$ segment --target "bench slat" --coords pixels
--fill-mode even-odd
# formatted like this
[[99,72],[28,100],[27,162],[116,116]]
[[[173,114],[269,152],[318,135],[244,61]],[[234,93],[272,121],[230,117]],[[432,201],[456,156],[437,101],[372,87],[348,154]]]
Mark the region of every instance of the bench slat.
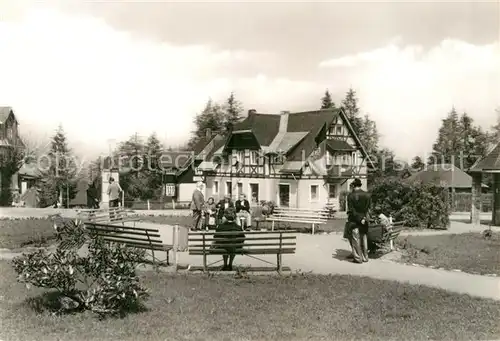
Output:
[[101,238],[105,241],[108,242],[112,242],[120,244],[125,244],[126,246],[140,248],[158,250],[166,250],[164,251],[170,250],[168,249],[173,247],[170,245],[162,244],[158,244],[154,243],[154,244],[145,243],[133,242],[125,240],[116,240],[108,238]]
[[[236,266],[236,268],[241,268],[248,272],[275,272],[276,270],[275,268],[263,267],[256,267],[252,266],[250,267],[240,266],[242,267]],[[204,271],[204,268],[201,266],[190,266],[188,271],[192,272],[199,271]],[[212,271],[219,271],[221,267],[214,266],[210,266],[205,270]],[[286,266],[282,266],[281,271],[283,272],[287,272],[291,271],[291,268]]]
[[291,254],[295,253],[296,248],[285,248],[281,249],[238,249],[234,250],[235,252],[228,253],[225,249],[216,249],[208,250],[204,252],[201,250],[197,250],[189,251],[189,255],[216,255],[235,254],[237,255],[256,254],[264,255],[269,254]]
[[108,234],[97,234],[97,236],[101,237],[107,240],[112,240],[110,239],[121,241],[138,241],[147,243],[151,242],[153,244],[162,244],[162,241],[157,239],[153,239],[149,240],[146,238],[140,238],[124,236],[119,236],[121,235],[115,236],[111,236]]
[[[255,235],[267,235],[271,234],[275,235],[284,234],[299,233],[299,231],[294,230],[290,229],[292,230],[282,231],[242,231],[246,236]],[[212,231],[207,231],[205,232],[189,232],[189,236],[204,236],[202,235],[208,236],[215,235],[217,232],[217,235],[234,235],[237,231],[220,232]]]
[[327,222],[328,221],[320,220],[307,220],[295,219],[289,218],[291,219],[285,218],[274,218],[270,217],[268,220],[272,222],[273,221],[289,222],[293,222],[309,224],[326,224]]
[[118,229],[114,229],[112,230],[110,229],[90,228],[87,230],[92,231],[97,233],[101,233],[108,234],[114,233],[126,235],[144,236],[144,237],[148,236],[151,238],[159,238],[162,236],[158,233],[148,233],[147,236],[145,232],[137,231],[139,232],[124,230],[126,231],[121,231]]
[[[279,248],[280,245],[278,241],[277,243],[243,243],[244,247],[250,247],[265,246],[270,247],[268,246],[273,246]],[[220,248],[229,247],[241,247],[242,243],[241,242],[239,243],[234,243],[232,244],[226,243],[214,246],[212,247],[222,247]],[[204,244],[206,245],[200,244],[195,244],[187,246],[189,249],[194,248],[211,248],[213,244]],[[294,246],[297,244],[295,243],[281,243],[282,246]]]
[[[159,229],[143,228],[134,227],[128,226],[119,226],[108,224],[97,223],[87,222],[86,225],[98,227],[100,228],[103,227],[111,229],[115,229],[118,231],[128,230],[135,231],[145,231],[155,233],[159,233]],[[86,227],[89,228],[91,227]]]
[[[245,241],[250,240],[261,240],[265,241],[266,240],[280,240],[278,239],[285,240],[295,240],[297,236],[282,236],[281,238],[279,237],[245,237]],[[190,242],[200,242],[204,240],[203,238],[188,238],[189,243]],[[205,241],[210,241],[215,240],[214,238],[205,238]],[[216,240],[226,240],[226,237],[225,239],[220,238]],[[274,233],[278,233],[280,232],[276,232]]]

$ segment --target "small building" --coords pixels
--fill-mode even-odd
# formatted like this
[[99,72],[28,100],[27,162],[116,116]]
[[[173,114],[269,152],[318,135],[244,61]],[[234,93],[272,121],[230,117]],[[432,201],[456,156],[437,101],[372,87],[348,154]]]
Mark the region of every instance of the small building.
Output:
[[[472,177],[463,170],[452,164],[433,164],[431,165],[427,165],[420,171],[413,174],[404,180],[408,182],[420,182],[424,184],[432,184],[436,186],[447,188],[458,193],[471,193],[472,187]],[[483,191],[487,191],[488,187],[487,185],[483,184]]]
[[200,177],[206,184],[206,196],[217,198],[227,195],[235,198],[240,194],[247,194],[248,199],[255,205],[262,201],[274,201],[278,206],[297,208],[322,208],[329,203],[339,206],[339,200],[341,193],[348,190],[350,184],[354,178],[361,178],[365,190],[367,186],[367,168],[373,166],[360,140],[342,109],[328,109],[293,113],[284,111],[279,114],[262,114],[250,109],[246,118],[234,126],[227,136],[218,135],[211,140],[196,158],[199,164],[195,166],[195,175]]

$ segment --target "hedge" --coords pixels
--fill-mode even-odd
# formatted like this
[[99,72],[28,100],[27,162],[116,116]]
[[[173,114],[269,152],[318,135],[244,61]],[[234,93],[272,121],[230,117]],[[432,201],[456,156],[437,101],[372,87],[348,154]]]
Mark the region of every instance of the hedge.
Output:
[[419,183],[406,183],[399,180],[394,180],[390,179],[379,183],[374,186],[371,191],[372,201],[372,212],[377,216],[381,213],[387,215],[392,215],[395,221],[405,221],[405,226],[410,227],[418,227],[439,229],[448,228],[449,224],[449,220],[450,208],[448,200],[448,190],[445,188]]

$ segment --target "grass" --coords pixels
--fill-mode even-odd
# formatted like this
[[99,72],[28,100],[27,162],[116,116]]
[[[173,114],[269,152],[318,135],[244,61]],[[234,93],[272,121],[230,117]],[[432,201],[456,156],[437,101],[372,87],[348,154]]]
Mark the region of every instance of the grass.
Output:
[[493,233],[489,239],[485,237],[480,233],[468,233],[466,234],[459,234],[428,236],[409,236],[404,239],[400,239],[397,243],[403,248],[403,255],[402,260],[406,262],[447,269],[450,270],[457,269],[465,272],[479,274],[495,274],[500,275],[500,233]]
[[0,219],[0,248],[14,249],[18,249],[29,246],[36,247],[44,247],[53,243],[55,239],[55,231],[53,227],[53,222],[48,218],[28,218],[24,219]]
[[[192,226],[192,216],[145,216],[141,217],[141,221],[153,223],[173,225],[177,224],[181,226],[188,227]],[[342,232],[346,221],[345,219],[333,219],[324,224],[315,227],[315,232]],[[280,222],[275,222],[275,228],[283,228],[296,229],[302,232],[311,231],[311,224]],[[259,228],[267,229],[271,230],[272,223],[268,221],[259,222]],[[251,225],[255,228],[257,227],[255,220],[253,220]]]
[[121,340],[299,340],[360,339],[383,340],[406,340],[451,339],[455,340],[496,339],[500,337],[500,302],[474,298],[425,287],[353,276],[293,276],[289,277],[261,276],[240,279],[224,276],[209,277],[200,275],[175,275],[163,273],[145,272],[141,275],[146,286],[151,289],[152,296],[146,303],[147,311],[131,314],[122,319],[109,319],[100,321],[90,313],[72,315],[54,316],[48,311],[41,310],[40,299],[45,291],[38,288],[28,290],[22,285],[15,282],[15,275],[8,262],[0,262],[0,282],[2,321],[0,340]]

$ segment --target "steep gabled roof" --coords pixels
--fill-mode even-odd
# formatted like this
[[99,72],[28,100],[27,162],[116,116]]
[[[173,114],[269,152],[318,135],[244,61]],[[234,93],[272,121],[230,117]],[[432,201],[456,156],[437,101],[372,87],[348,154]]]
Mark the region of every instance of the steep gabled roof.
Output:
[[13,115],[15,120],[17,121],[17,120],[13,112],[13,111],[12,107],[0,107],[0,124],[1,124],[5,123],[11,114]]
[[261,146],[269,146],[278,132],[279,128],[280,120],[280,115],[275,115],[255,113],[249,113],[248,117],[242,121],[234,125],[233,131],[247,130],[251,130],[254,134],[258,141]]
[[478,160],[469,170],[470,173],[479,172],[485,172],[500,171],[500,143],[493,147],[485,157]]

